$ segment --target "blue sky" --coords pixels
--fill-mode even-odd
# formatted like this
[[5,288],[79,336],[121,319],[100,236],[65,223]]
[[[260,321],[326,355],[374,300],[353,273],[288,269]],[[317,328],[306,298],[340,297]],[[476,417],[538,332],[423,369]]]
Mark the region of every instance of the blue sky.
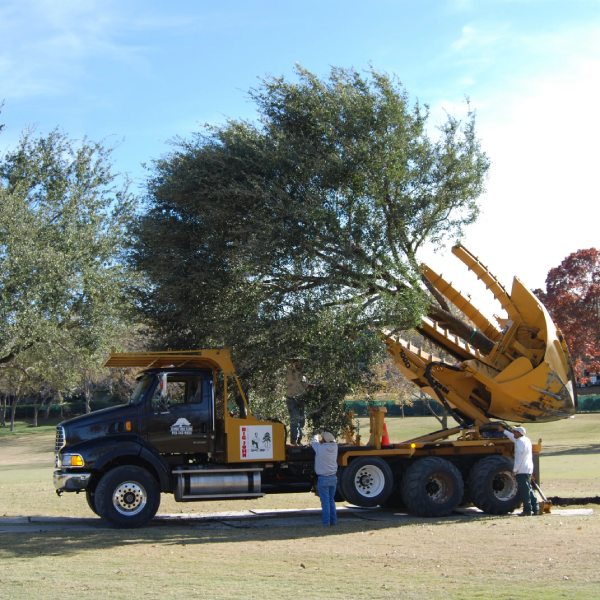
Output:
[[[323,77],[331,65],[363,69],[371,62],[376,68],[398,74],[413,99],[430,105],[433,123],[444,119],[444,110],[461,116],[466,95],[478,112],[478,131],[493,164],[487,193],[481,200],[483,215],[467,232],[464,244],[481,257],[508,286],[516,273],[530,287],[542,286],[548,270],[574,250],[600,245],[595,221],[599,197],[597,179],[600,91],[600,0],[480,0],[312,1],[154,1],[4,0],[0,2],[0,99],[6,100],[0,120],[8,126],[0,138],[0,152],[14,145],[24,127],[34,125],[45,134],[57,125],[73,137],[121,141],[115,155],[116,167],[142,186],[145,175],[141,165],[169,150],[165,142],[177,135],[187,136],[205,123],[222,123],[227,117],[254,119],[254,109],[244,93],[266,75],[293,77],[296,62]],[[462,271],[448,255],[425,255],[431,266],[453,277],[463,289],[474,286],[473,279],[462,285]]]

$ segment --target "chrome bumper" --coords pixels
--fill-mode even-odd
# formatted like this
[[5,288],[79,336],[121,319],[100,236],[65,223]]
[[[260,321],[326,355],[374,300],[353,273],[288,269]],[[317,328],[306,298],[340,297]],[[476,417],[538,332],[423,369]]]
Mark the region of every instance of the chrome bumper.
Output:
[[57,491],[72,492],[84,490],[87,488],[91,475],[91,473],[67,473],[59,470],[54,472],[54,486]]

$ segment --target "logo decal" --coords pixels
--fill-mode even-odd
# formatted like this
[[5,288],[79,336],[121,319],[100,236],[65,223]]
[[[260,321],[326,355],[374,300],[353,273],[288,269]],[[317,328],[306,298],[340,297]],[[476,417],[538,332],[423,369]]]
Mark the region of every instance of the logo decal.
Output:
[[193,428],[191,424],[187,419],[183,418],[179,418],[176,423],[171,426],[171,435],[192,435],[193,431]]
[[272,425],[266,426],[240,426],[240,455],[242,460],[261,460],[273,458],[273,451],[272,444],[273,438]]

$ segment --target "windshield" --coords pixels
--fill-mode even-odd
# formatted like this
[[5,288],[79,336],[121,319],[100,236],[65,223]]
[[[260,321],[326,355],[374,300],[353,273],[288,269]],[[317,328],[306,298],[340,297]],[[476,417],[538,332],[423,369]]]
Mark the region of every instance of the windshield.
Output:
[[145,394],[151,386],[156,376],[146,374],[140,379],[138,384],[130,400],[130,404],[135,404],[139,403],[141,399]]

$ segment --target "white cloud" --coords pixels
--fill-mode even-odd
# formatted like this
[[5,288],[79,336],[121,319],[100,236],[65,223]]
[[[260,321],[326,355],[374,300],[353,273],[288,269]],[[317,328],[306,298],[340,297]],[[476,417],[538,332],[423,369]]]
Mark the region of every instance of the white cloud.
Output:
[[0,79],[3,84],[3,95],[7,100],[27,98],[42,95],[69,94],[80,85],[81,79],[89,76],[87,61],[99,59],[115,63],[124,63],[139,69],[144,69],[146,65],[139,52],[140,48],[120,40],[119,36],[128,25],[127,14],[119,13],[118,6],[113,2],[62,0],[23,0],[7,5],[0,13],[0,38],[4,41],[0,50]]
[[451,44],[451,51],[458,52],[468,49],[470,51],[474,49],[480,49],[488,47],[495,44],[505,36],[507,25],[502,23],[494,23],[493,25],[481,26],[466,25],[462,28],[460,38]]
[[[548,270],[557,265],[570,253],[583,248],[600,247],[597,219],[600,191],[597,181],[600,128],[600,27],[592,24],[588,27],[535,36],[506,36],[492,52],[500,54],[508,45],[518,49],[523,63],[512,62],[500,90],[496,79],[492,89],[479,88],[475,93],[478,103],[478,130],[484,148],[493,162],[487,192],[481,200],[482,214],[478,222],[467,230],[464,244],[483,260],[509,289],[515,274],[530,288],[543,287]],[[488,294],[448,252],[445,256],[427,254],[425,260],[456,282],[459,289],[471,292],[488,315],[499,310]],[[460,117],[460,104],[441,99],[433,108],[433,115],[439,115],[441,107]]]
[[453,50],[460,50],[466,46],[471,44],[475,36],[475,30],[469,26],[465,26],[462,30],[460,39],[454,42],[451,46]]
[[450,10],[458,12],[470,11],[473,7],[473,0],[449,0],[449,6]]

